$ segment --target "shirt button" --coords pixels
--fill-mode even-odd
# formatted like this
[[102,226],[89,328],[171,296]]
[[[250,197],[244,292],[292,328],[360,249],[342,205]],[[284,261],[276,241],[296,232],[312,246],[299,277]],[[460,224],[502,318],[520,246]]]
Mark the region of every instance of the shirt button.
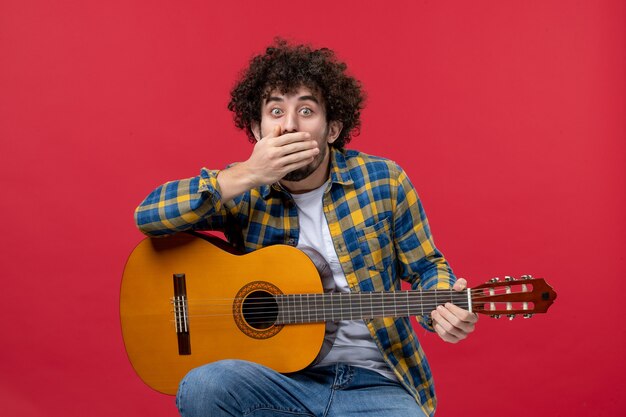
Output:
[[294,238],[290,238],[285,241],[285,242],[287,245],[294,246],[296,245],[296,239]]

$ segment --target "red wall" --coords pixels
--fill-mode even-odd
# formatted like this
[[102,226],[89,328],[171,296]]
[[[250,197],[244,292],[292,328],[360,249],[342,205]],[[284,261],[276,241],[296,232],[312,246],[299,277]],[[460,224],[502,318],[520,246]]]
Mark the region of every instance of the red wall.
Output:
[[493,276],[529,274],[546,277],[559,294],[549,314],[511,322],[483,317],[474,336],[459,345],[449,345],[418,330],[430,358],[440,396],[439,416],[617,416],[626,414],[623,306],[619,294],[625,271],[625,103],[626,9],[624,1],[386,1],[248,2],[166,1],[72,1],[2,0],[0,7],[0,169],[4,244],[0,256],[3,284],[0,356],[0,402],[3,416],[176,416],[174,400],[144,387],[127,362],[119,328],[118,291],[125,258],[142,237],[133,225],[132,210],[153,187],[167,180],[195,175],[202,166],[218,168],[247,156],[251,148],[225,108],[237,72],[277,34],[337,50],[370,94],[361,134],[350,146],[386,156],[404,165],[424,201],[436,240],[458,274],[476,285]]

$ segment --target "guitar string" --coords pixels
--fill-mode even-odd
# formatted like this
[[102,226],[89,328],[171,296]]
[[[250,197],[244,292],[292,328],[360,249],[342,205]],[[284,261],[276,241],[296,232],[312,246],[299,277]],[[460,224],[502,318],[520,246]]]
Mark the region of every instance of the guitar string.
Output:
[[[397,306],[408,304],[412,306],[417,306],[424,304],[431,303],[437,305],[442,305],[449,302],[453,303],[466,304],[468,299],[462,298],[452,300],[448,299],[442,299],[436,300],[432,299],[424,300],[418,300],[416,296],[414,299],[394,300],[383,300],[372,298],[371,299],[363,297],[354,298],[346,296],[335,297],[322,299],[313,299],[309,298],[299,299],[288,299],[282,298],[278,300],[271,300],[260,302],[256,300],[245,308],[249,310],[270,308],[279,304],[286,304],[291,303],[300,306],[309,306],[317,304],[328,305],[344,303],[356,304],[364,302],[368,304],[390,306],[399,305]],[[186,306],[196,308],[204,308],[219,307],[232,308],[234,303],[192,303],[188,302]],[[495,302],[499,304],[504,302]],[[482,303],[486,301],[478,301]]]
[[[388,312],[406,312],[406,314],[398,314],[398,316],[409,315],[419,315],[417,310],[421,311],[424,310],[432,311],[440,304],[430,303],[424,303],[421,305],[404,305],[400,306],[393,304],[377,304],[364,308],[356,306],[342,306],[336,305],[323,307],[308,308],[304,304],[292,306],[283,306],[280,310],[283,316],[297,316],[327,314],[347,315],[362,314],[366,312],[373,314]],[[219,309],[211,314],[199,314],[199,311],[189,311],[188,317],[208,317],[231,316],[233,315],[231,306],[219,306],[225,308]],[[278,310],[273,313],[268,313],[266,308],[259,308],[260,311],[253,312],[248,309],[242,315],[254,319],[275,319],[279,314]],[[511,310],[501,309],[495,309],[504,312],[517,311],[521,311],[529,313],[533,312],[533,308],[512,308]],[[491,312],[496,310],[483,309],[481,306],[480,311]],[[459,307],[465,307],[462,303]],[[387,316],[394,316],[394,314],[390,314]],[[498,304],[506,304],[504,303],[495,303]]]
[[[414,303],[435,302],[438,304],[444,304],[447,302],[463,302],[467,300],[465,293],[448,293],[447,297],[443,294],[439,296],[425,295],[421,295],[418,293],[411,293],[407,296],[399,292],[394,296],[380,296],[387,293],[344,293],[279,295],[276,297],[262,297],[250,299],[252,305],[248,308],[262,308],[269,307],[281,302],[286,303],[324,303],[343,302],[347,301],[353,303],[365,301],[370,303],[374,302],[378,304],[393,305],[400,303]],[[217,302],[207,302],[211,299],[195,300],[197,299],[187,300],[186,304],[191,307],[200,307],[229,306],[236,302],[244,302],[246,298],[220,298],[218,299],[213,299]],[[512,302],[513,303],[532,302],[532,300],[488,300],[494,295],[486,295],[481,298],[475,297],[472,301],[483,303],[489,302],[500,303]],[[503,295],[509,296],[529,293],[508,293]]]
[[[322,296],[326,297],[338,294],[348,294],[360,297],[374,296],[387,297],[406,297],[405,293],[409,293],[409,296],[428,298],[445,298],[446,295],[454,295],[461,297],[468,295],[466,290],[457,291],[455,290],[426,290],[422,292],[411,290],[404,291],[374,292],[357,292],[335,293],[314,293],[292,294],[277,294],[276,296],[281,297],[290,296],[294,297],[298,296],[305,297],[317,297]],[[494,292],[494,294],[489,294],[483,289],[472,289],[469,293],[473,296],[483,295],[486,297],[490,297],[498,295],[510,295],[529,294],[533,291]],[[219,301],[232,302],[246,299],[247,297],[221,297],[217,298],[196,298],[188,300],[188,304],[212,301]],[[265,298],[272,300],[274,296],[270,297],[262,297],[254,298],[254,300],[259,300]]]
[[[386,306],[378,305],[365,309],[354,307],[342,307],[336,306],[324,309],[303,309],[298,306],[294,308],[284,308],[273,313],[269,313],[265,310],[256,312],[247,311],[238,315],[246,317],[251,320],[279,321],[285,323],[293,321],[304,322],[308,321],[313,322],[320,322],[319,317],[336,316],[335,320],[342,319],[346,319],[355,317],[360,318],[416,316],[429,315],[424,313],[424,310],[429,313],[434,310],[440,304],[425,304],[421,306],[396,306],[390,305]],[[479,309],[474,309],[474,312],[481,312],[485,314],[524,314],[535,313],[534,308],[521,308],[517,307],[509,309],[503,308],[485,308],[482,305]],[[201,318],[232,317],[233,313],[231,309],[223,309],[222,312],[218,310],[211,314],[198,314],[201,312],[190,311],[187,318]],[[310,320],[304,320],[305,316]],[[312,321],[311,317],[316,317]]]

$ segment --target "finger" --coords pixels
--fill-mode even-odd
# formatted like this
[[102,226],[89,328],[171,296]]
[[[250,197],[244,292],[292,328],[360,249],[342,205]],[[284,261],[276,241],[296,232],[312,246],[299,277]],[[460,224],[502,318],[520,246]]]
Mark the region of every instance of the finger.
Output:
[[[306,141],[287,144],[279,147],[278,151],[278,155],[283,156],[293,154],[298,152],[312,150],[317,148],[317,143],[312,140],[306,140]],[[318,150],[311,153],[316,154],[320,151]]]
[[457,291],[462,291],[466,289],[467,287],[467,281],[463,278],[458,278],[458,279],[453,286],[453,289]]
[[473,324],[478,321],[478,315],[451,303],[446,303],[445,308],[455,316],[464,322]]
[[270,133],[265,136],[261,138],[262,141],[267,142],[267,139],[275,138],[280,136],[281,134],[282,129],[280,125],[275,125],[270,132]]
[[292,143],[297,142],[301,142],[311,140],[311,135],[307,132],[291,132],[293,133],[282,134],[284,135],[277,136],[274,142],[274,146],[283,146]]
[[448,332],[453,334],[458,337],[465,337],[465,335],[473,330],[473,324],[462,320],[445,307],[443,306],[438,306],[435,312],[437,316],[439,324],[443,326]]
[[[452,343],[456,343],[462,339],[449,330],[446,326],[445,322],[438,321],[435,317],[433,313],[433,327],[436,332],[444,341]],[[437,312],[432,312],[435,313]]]
[[289,154],[281,157],[280,162],[283,166],[287,166],[292,164],[296,164],[306,160],[309,164],[319,152],[319,148],[314,148],[312,149],[307,149]]

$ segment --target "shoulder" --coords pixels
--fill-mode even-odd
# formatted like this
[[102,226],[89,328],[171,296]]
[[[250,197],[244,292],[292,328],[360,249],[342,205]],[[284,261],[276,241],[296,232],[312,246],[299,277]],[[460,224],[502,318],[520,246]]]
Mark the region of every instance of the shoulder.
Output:
[[388,180],[395,182],[404,175],[403,169],[394,161],[384,157],[372,155],[356,150],[349,149],[341,151],[345,161],[346,167],[350,172],[352,177],[359,176],[367,177],[365,179],[371,181],[384,180]]

